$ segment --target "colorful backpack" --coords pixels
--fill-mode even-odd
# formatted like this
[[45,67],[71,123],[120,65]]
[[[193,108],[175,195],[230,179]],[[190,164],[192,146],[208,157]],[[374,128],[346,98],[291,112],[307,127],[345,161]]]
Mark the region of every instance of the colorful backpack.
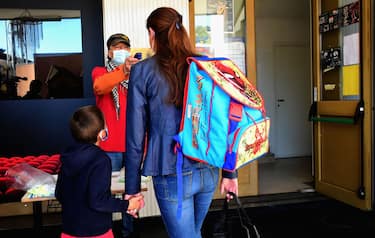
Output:
[[175,148],[177,155],[176,169],[177,173],[177,195],[178,199],[177,218],[181,218],[183,196],[182,165],[184,156],[188,158],[209,164],[228,171],[233,171],[265,154],[269,149],[269,142],[268,138],[270,122],[266,115],[263,99],[257,90],[247,79],[238,67],[230,60],[226,58],[188,57],[189,69],[186,80],[185,87],[182,119],[179,132],[174,138],[177,142]]
[[201,161],[228,171],[233,171],[264,155],[269,149],[269,140],[268,140],[270,120],[266,115],[263,98],[253,85],[249,82],[242,72],[231,60],[224,58],[190,57],[188,61],[190,65],[185,87],[183,115],[178,135],[174,137],[177,142],[176,148],[178,153],[194,160]]

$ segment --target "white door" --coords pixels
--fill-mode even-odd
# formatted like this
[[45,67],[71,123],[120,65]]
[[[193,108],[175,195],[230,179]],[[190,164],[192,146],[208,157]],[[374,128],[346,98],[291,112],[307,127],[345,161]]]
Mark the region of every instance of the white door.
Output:
[[273,121],[273,125],[275,132],[275,143],[272,151],[276,158],[310,156],[312,152],[311,135],[311,124],[308,120],[308,114],[311,102],[311,85],[309,52],[309,48],[304,45],[280,45],[275,47],[275,64],[275,98],[275,118]]

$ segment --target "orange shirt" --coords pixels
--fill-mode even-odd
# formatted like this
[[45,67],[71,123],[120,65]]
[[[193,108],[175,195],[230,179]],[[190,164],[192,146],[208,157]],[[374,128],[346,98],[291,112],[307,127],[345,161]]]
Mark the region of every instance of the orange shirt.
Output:
[[[105,67],[95,67],[92,72],[93,88],[96,99],[96,104],[104,114],[108,130],[109,138],[105,141],[100,143],[100,147],[107,152],[125,152],[126,109],[127,88],[121,87],[120,82],[128,78],[128,75],[125,75],[123,69],[123,65],[121,65],[114,70],[108,73]],[[112,95],[112,89],[116,86],[119,94],[120,110],[119,118],[118,119]]]

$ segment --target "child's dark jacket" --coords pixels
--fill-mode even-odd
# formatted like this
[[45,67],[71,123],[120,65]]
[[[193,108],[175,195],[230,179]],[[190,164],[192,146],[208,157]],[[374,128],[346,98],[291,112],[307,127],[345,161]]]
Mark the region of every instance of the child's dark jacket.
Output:
[[110,188],[111,186],[111,163],[109,158],[103,150],[93,144],[76,144],[65,151],[61,156],[62,167],[59,173],[55,192],[55,196],[62,205],[62,216],[63,232],[71,235],[80,236],[92,236],[102,234],[112,228],[112,212],[125,212],[128,207],[128,201],[114,198],[111,194]]

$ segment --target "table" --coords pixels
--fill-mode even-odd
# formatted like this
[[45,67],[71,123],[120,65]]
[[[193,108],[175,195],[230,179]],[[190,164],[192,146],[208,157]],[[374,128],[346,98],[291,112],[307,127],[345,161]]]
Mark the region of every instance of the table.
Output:
[[[33,206],[33,229],[39,232],[43,224],[43,219],[42,202],[45,201],[55,200],[57,199],[53,196],[48,196],[38,197],[32,196],[31,192],[26,192],[22,198],[21,197],[21,202],[24,203],[29,203],[31,202]],[[117,172],[113,172],[112,175],[111,190],[112,194],[116,195],[117,194],[122,194],[124,191],[124,182],[121,178],[119,173]],[[147,177],[142,177],[141,190],[142,191],[147,191],[146,183],[151,178]],[[57,175],[54,175],[55,179],[56,182],[57,179]]]

